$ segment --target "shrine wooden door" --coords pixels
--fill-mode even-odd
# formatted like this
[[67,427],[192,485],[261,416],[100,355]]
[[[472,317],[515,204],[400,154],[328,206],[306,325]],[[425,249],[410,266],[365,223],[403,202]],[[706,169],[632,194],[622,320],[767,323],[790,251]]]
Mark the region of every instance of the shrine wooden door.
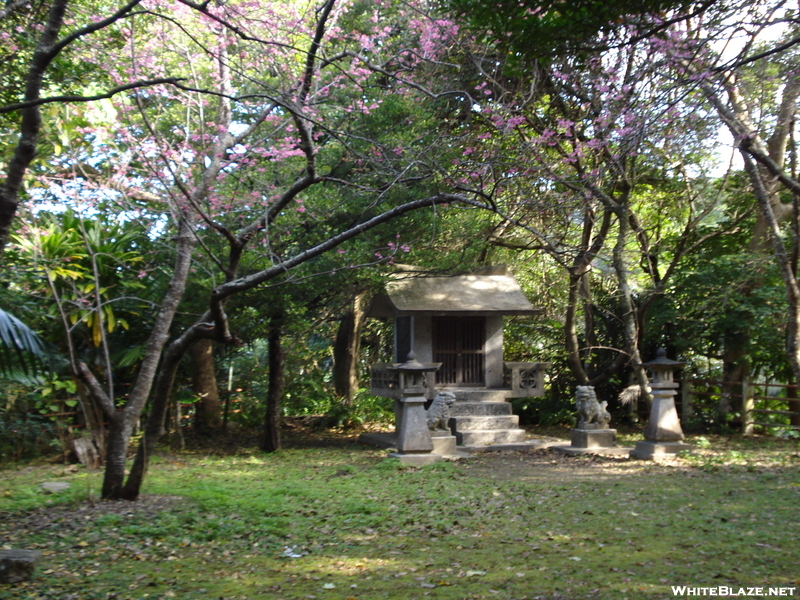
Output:
[[437,384],[480,387],[485,385],[484,348],[486,326],[484,317],[432,317],[432,329],[433,361],[443,363],[436,375]]

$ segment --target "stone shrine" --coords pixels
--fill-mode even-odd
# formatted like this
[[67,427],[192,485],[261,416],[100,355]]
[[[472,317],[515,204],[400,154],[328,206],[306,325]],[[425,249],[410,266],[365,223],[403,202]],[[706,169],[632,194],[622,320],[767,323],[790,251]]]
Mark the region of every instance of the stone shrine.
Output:
[[[421,363],[442,363],[437,372],[426,375],[424,396],[430,403],[440,392],[453,395],[448,425],[459,446],[465,449],[476,449],[494,446],[525,445],[525,431],[518,426],[518,416],[513,414],[509,399],[544,396],[544,373],[550,363],[503,362],[503,319],[508,316],[531,317],[542,312],[532,306],[517,282],[504,266],[485,268],[465,275],[431,276],[412,267],[400,267],[386,285],[386,293],[373,297],[368,317],[392,319],[394,328],[394,363],[372,365],[370,394],[395,399],[395,434],[362,434],[361,441],[385,447],[395,447],[402,425],[401,393],[396,366],[412,351]],[[432,437],[443,437],[441,427]]]

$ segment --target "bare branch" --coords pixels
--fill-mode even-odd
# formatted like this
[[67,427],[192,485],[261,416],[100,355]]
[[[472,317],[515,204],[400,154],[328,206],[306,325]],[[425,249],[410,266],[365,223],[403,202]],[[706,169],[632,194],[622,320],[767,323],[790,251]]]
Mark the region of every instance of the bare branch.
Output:
[[23,7],[29,4],[31,0],[18,0],[15,2],[11,2],[4,8],[0,10],[0,20],[4,19],[7,16],[18,9]]
[[110,98],[122,92],[134,89],[164,84],[168,84],[175,85],[179,82],[185,80],[181,78],[161,78],[150,80],[140,80],[126,84],[113,88],[105,93],[92,96],[70,95],[65,95],[42,98],[0,107],[0,114],[8,113],[27,108],[39,106],[54,103],[89,102]]

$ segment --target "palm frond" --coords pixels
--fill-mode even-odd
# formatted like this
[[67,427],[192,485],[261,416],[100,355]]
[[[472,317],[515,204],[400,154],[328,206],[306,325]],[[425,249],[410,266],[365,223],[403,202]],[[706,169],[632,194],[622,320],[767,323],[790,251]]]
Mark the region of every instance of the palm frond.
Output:
[[19,379],[21,375],[25,377],[34,377],[48,370],[45,363],[46,353],[42,341],[27,325],[6,311],[0,309],[0,377]]

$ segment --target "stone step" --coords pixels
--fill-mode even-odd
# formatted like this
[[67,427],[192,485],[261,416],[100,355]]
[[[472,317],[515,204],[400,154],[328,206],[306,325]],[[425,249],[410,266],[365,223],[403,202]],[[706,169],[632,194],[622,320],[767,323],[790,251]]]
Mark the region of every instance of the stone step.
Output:
[[512,414],[510,415],[494,415],[472,416],[463,416],[451,417],[451,427],[458,431],[488,430],[519,429],[519,417]]
[[499,415],[512,415],[512,407],[510,403],[504,402],[460,402],[458,401],[451,405],[450,414],[452,417],[461,416],[476,416]]
[[456,437],[459,445],[477,445],[479,446],[497,444],[518,443],[525,441],[525,431],[521,429],[507,429],[503,430],[481,430],[457,432]]
[[437,387],[435,391],[445,391],[453,393],[457,402],[505,402],[512,392],[510,389],[471,388],[441,388]]

